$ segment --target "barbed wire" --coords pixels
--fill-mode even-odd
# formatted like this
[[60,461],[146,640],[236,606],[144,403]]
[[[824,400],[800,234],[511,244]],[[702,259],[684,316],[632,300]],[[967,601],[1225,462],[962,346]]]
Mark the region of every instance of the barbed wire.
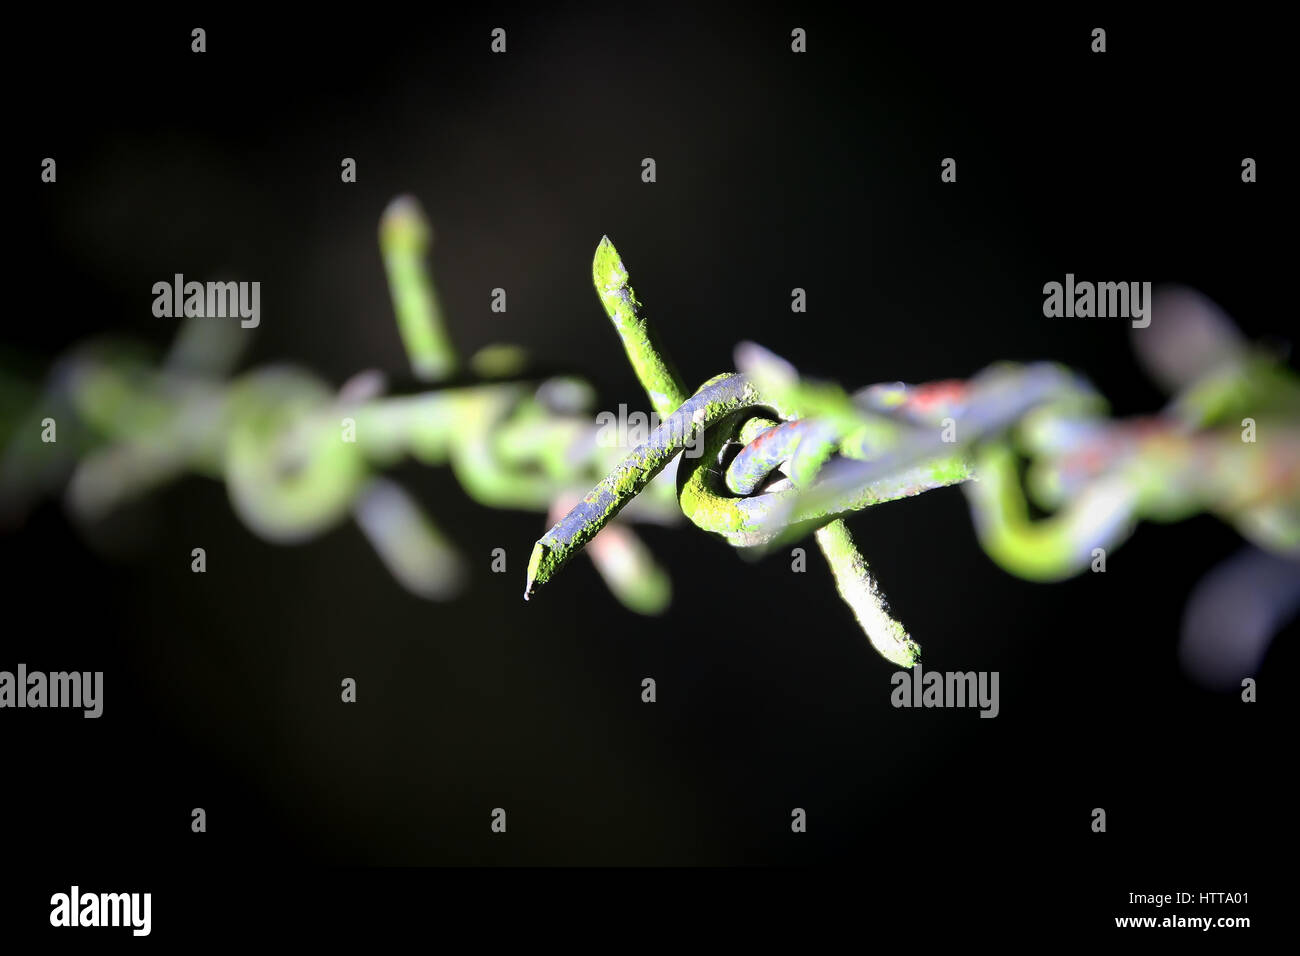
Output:
[[[737,548],[763,554],[813,534],[844,600],[879,654],[905,668],[917,663],[920,648],[889,609],[881,586],[843,519],[859,510],[951,485],[963,487],[979,541],[994,562],[1026,580],[1060,580],[1086,570],[1127,539],[1141,520],[1173,521],[1204,511],[1216,514],[1261,548],[1290,559],[1300,553],[1300,382],[1276,353],[1247,343],[1209,301],[1183,289],[1160,326],[1134,334],[1139,354],[1174,397],[1160,414],[1126,421],[1109,420],[1105,401],[1082,376],[1057,363],[997,364],[967,380],[876,384],[850,394],[835,384],[806,379],[789,363],[752,342],[736,347],[735,367],[689,394],[649,322],[614,244],[602,238],[592,262],[595,289],[659,422],[639,442],[610,442],[591,420],[594,390],[576,375],[531,375],[521,349],[494,345],[470,358],[468,376],[451,342],[427,264],[433,233],[417,202],[402,196],[381,218],[380,243],[399,330],[416,384],[395,394],[379,372],[360,373],[335,392],[309,371],[282,364],[227,379],[246,339],[228,325],[189,319],[162,365],[117,344],[84,346],[59,363],[28,421],[13,430],[0,471],[7,512],[29,501],[66,465],[68,507],[88,520],[189,471],[224,481],[235,513],[260,537],[282,543],[308,540],[351,515],[400,584],[425,598],[448,599],[463,585],[463,559],[411,495],[378,472],[408,457],[426,465],[449,466],[468,496],[488,507],[546,512],[555,525],[534,544],[523,595],[531,598],[578,552],[586,549],[613,594],[634,612],[659,614],[672,598],[669,580],[627,522],[672,523],[680,517]],[[70,441],[38,443],[39,426],[66,413],[75,427]],[[1030,499],[1049,516],[1030,519]]]
[[[963,484],[983,548],[1003,567],[1024,578],[1055,581],[1078,573],[1126,539],[1140,519],[1173,520],[1207,509],[1232,522],[1251,540],[1287,555],[1300,549],[1300,398],[1297,380],[1272,354],[1243,347],[1221,327],[1218,355],[1200,357],[1203,367],[1164,414],[1129,424],[1104,420],[1105,401],[1082,377],[1054,363],[996,364],[967,382],[874,385],[851,396],[834,384],[805,381],[790,364],[754,343],[741,343],[734,357],[741,372],[716,376],[689,398],[652,333],[621,261],[607,237],[596,252],[593,280],[649,399],[665,422],[536,543],[528,568],[525,598],[547,582],[667,465],[683,455],[677,474],[678,503],[690,522],[740,548],[770,549],[813,533],[842,595],[880,655],[906,668],[916,663],[920,649],[888,609],[882,589],[842,519],[847,513],[950,485]],[[1040,503],[1056,512],[1050,519],[1032,521],[1017,470],[1019,455],[1027,455]],[[682,452],[702,439],[703,453],[693,458]],[[1255,440],[1258,427],[1269,434],[1266,443]]]
[[[5,415],[12,427],[0,466],[0,509],[13,523],[49,488],[64,486],[67,509],[79,520],[90,522],[188,472],[224,482],[234,512],[257,536],[280,545],[308,541],[352,517],[396,579],[411,592],[432,599],[450,599],[464,586],[466,561],[418,501],[381,471],[408,458],[427,466],[449,466],[466,495],[487,507],[543,513],[583,491],[624,452],[593,423],[594,389],[577,375],[539,373],[515,346],[489,346],[463,362],[453,349],[427,262],[433,236],[427,219],[415,200],[401,196],[381,216],[379,239],[399,330],[414,380],[394,391],[388,376],[376,371],[360,372],[336,391],[309,370],[284,363],[229,377],[251,336],[233,324],[195,316],[185,321],[168,355],[160,363],[138,345],[111,340],[84,344],[57,362],[40,396],[28,399],[25,415]],[[608,529],[590,555],[612,594],[630,610],[659,614],[671,600],[671,583],[629,523],[675,523],[680,517],[666,482],[628,509],[619,527]],[[57,429],[54,441],[42,441],[46,420]]]

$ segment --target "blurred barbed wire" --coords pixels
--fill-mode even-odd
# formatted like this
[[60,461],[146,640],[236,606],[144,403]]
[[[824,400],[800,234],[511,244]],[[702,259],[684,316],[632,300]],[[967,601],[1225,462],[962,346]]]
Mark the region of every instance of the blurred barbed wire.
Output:
[[[408,457],[424,465],[450,467],[467,496],[489,507],[543,513],[582,490],[626,450],[601,438],[590,411],[596,392],[577,375],[534,375],[522,350],[508,345],[488,346],[464,363],[451,342],[427,262],[434,235],[416,200],[401,196],[381,216],[379,239],[400,334],[410,360],[413,381],[397,387],[379,370],[358,373],[336,390],[306,368],[281,363],[230,377],[250,339],[249,330],[211,317],[186,318],[169,353],[158,362],[140,345],[111,339],[83,344],[58,361],[39,395],[26,395],[24,411],[5,414],[4,454],[0,464],[0,513],[13,525],[46,492],[62,487],[66,508],[79,521],[92,521],[180,476],[193,473],[224,482],[233,509],[247,527],[264,540],[284,544],[310,540],[351,516],[404,588],[429,599],[451,598],[464,586],[467,561],[416,499],[381,471]],[[654,615],[668,606],[670,582],[631,527],[630,522],[672,523],[679,518],[667,479],[604,534],[590,555],[612,594],[633,611]],[[21,402],[19,382],[8,376],[11,410]],[[41,441],[46,419],[56,423],[56,441]]]

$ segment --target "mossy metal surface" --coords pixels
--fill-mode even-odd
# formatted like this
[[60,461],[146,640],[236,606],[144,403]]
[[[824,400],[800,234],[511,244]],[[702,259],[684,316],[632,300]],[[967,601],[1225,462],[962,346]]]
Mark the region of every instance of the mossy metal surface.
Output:
[[645,389],[655,412],[664,419],[687,400],[688,395],[679,376],[665,353],[656,343],[653,332],[642,313],[643,308],[630,284],[628,274],[620,256],[608,237],[603,237],[598,245],[593,261],[593,280],[599,297],[623,344],[629,360],[640,382]]
[[706,444],[719,440],[713,426],[735,411],[758,406],[758,394],[742,376],[731,374],[712,379],[651,432],[647,440],[624,458],[584,497],[582,501],[536,543],[530,557],[524,594],[527,600],[538,587],[548,582],[556,572],[634,498],[682,451],[704,439]]
[[839,594],[852,611],[872,645],[884,658],[904,668],[912,668],[920,659],[920,647],[909,636],[904,626],[890,615],[886,600],[867,562],[855,545],[850,531],[842,520],[835,520],[818,529],[815,537],[832,571]]
[[[915,661],[916,644],[888,611],[883,594],[844,519],[858,510],[950,485],[962,485],[981,545],[1001,567],[1030,580],[1053,581],[1081,572],[1102,552],[1122,545],[1140,521],[1179,521],[1201,512],[1216,514],[1261,548],[1289,557],[1300,552],[1300,380],[1268,346],[1253,346],[1233,330],[1195,339],[1190,361],[1170,356],[1186,337],[1178,331],[1134,340],[1172,396],[1158,414],[1112,420],[1103,398],[1080,376],[1058,363],[994,363],[969,380],[875,384],[851,393],[834,383],[804,378],[790,362],[751,342],[736,347],[735,367],[690,396],[654,333],[618,252],[607,237],[598,244],[591,267],[597,294],[661,425],[633,450],[607,441],[590,419],[595,390],[572,374],[530,379],[527,355],[507,343],[482,348],[461,370],[427,266],[433,231],[415,201],[401,197],[385,209],[378,234],[397,322],[417,384],[390,391],[385,374],[366,369],[336,389],[304,369],[279,364],[231,377],[248,340],[236,326],[186,318],[165,358],[130,343],[85,342],[59,361],[44,390],[28,390],[0,378],[0,401],[33,394],[31,412],[8,423],[0,480],[6,510],[21,512],[44,486],[69,473],[65,504],[80,519],[94,519],[189,472],[225,482],[234,510],[252,531],[273,542],[305,541],[351,516],[397,580],[421,596],[443,598],[455,592],[462,560],[412,495],[376,474],[409,456],[426,465],[450,465],[466,495],[487,506],[543,512],[555,526],[533,547],[525,590],[531,594],[584,546],[613,595],[638,614],[662,612],[671,597],[670,581],[626,522],[688,520],[735,546],[762,552],[813,535],[831,567],[837,588],[877,650],[901,667]],[[58,442],[42,440],[44,421],[58,416]],[[1048,516],[1033,519],[1025,490]]]
[[[594,256],[593,277],[599,297],[655,410],[668,418],[534,545],[526,572],[525,600],[553,578],[570,557],[598,535],[670,461],[690,447],[696,454],[682,456],[677,471],[677,500],[682,513],[698,527],[738,547],[759,547],[784,534],[813,532],[831,567],[839,590],[872,642],[889,659],[910,667],[919,650],[889,615],[879,586],[839,514],[970,478],[966,459],[949,455],[900,467],[849,494],[811,504],[800,497],[799,489],[815,483],[818,473],[850,435],[847,452],[864,457],[897,441],[900,426],[861,406],[834,384],[803,382],[790,364],[755,345],[745,343],[737,351],[737,360],[750,374],[725,374],[712,379],[688,400],[670,360],[659,346],[631,288],[626,268],[606,236]],[[755,494],[782,466],[788,477]],[[744,446],[730,463],[726,459],[736,445]]]

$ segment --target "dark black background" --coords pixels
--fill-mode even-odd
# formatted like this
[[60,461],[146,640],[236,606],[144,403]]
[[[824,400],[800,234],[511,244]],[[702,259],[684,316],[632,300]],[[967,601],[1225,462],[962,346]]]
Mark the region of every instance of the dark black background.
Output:
[[[1179,672],[1174,648],[1190,585],[1239,545],[1235,533],[1211,518],[1140,529],[1099,574],[1045,587],[1009,577],[979,551],[960,491],[938,492],[855,516],[849,523],[932,669],[1000,670],[1002,715],[891,709],[888,665],[867,646],[814,549],[802,576],[780,555],[752,565],[687,526],[644,532],[674,577],[675,605],[663,619],[633,618],[579,561],[529,606],[520,599],[525,561],[544,519],[472,504],[446,472],[406,466],[396,471],[474,561],[470,592],[445,606],[418,601],[396,586],[352,525],[292,549],[264,544],[234,518],[220,484],[190,477],[95,528],[75,528],[52,498],[0,542],[7,599],[0,666],[105,671],[106,715],[10,710],[2,716],[5,855],[34,873],[11,922],[45,924],[49,894],[70,886],[152,889],[158,930],[204,912],[177,887],[233,875],[261,886],[307,864],[828,865],[865,911],[930,919],[974,898],[997,920],[1038,911],[1104,927],[1133,891],[1252,890],[1251,916],[1268,898],[1267,859],[1289,835],[1284,723],[1294,688],[1294,626],[1273,644],[1254,707],[1198,689]],[[399,192],[418,195],[435,223],[434,273],[460,351],[509,340],[597,382],[605,408],[641,395],[590,285],[590,256],[603,233],[615,240],[666,343],[692,385],[729,368],[735,342],[753,338],[811,373],[848,384],[967,376],[994,359],[1059,359],[1085,372],[1123,415],[1156,409],[1163,398],[1136,366],[1124,322],[1043,319],[1042,283],[1064,276],[1187,282],[1215,298],[1253,337],[1294,333],[1275,130],[1283,125],[1278,32],[1265,22],[1029,14],[1001,19],[928,15],[906,23],[799,5],[797,9],[490,10],[433,14],[321,11],[287,22],[199,13],[130,20],[31,19],[9,37],[34,66],[9,86],[11,295],[3,342],[31,375],[88,334],[120,329],[164,348],[176,325],[149,312],[155,280],[229,270],[262,282],[262,320],[248,365],[289,359],[337,383],[361,368],[405,369],[374,236],[380,211]],[[39,183],[39,159],[58,158],[58,185]],[[510,574],[488,573],[492,548],[507,548]],[[1241,157],[1259,160],[1260,183],[1240,183]],[[791,287],[808,289],[808,314],[790,315]],[[1091,27],[1108,28],[1108,53],[1089,53]],[[357,158],[359,183],[339,183],[341,157]],[[508,29],[508,54],[489,54],[492,27]],[[789,52],[791,27],[808,29],[808,54]],[[358,679],[359,703],[339,703],[343,676]],[[191,27],[207,28],[208,53],[189,53]],[[494,286],[509,290],[508,314],[488,311]],[[489,832],[495,806],[508,808],[508,835]],[[808,833],[789,832],[793,806],[808,809]],[[944,156],[958,159],[958,184],[939,182]],[[189,573],[194,546],[207,548],[208,574]],[[642,677],[657,679],[659,703],[640,703]],[[207,809],[209,833],[189,832],[194,806]],[[1109,832],[1090,832],[1090,810],[1107,808]],[[657,159],[658,183],[640,182],[643,156]]]

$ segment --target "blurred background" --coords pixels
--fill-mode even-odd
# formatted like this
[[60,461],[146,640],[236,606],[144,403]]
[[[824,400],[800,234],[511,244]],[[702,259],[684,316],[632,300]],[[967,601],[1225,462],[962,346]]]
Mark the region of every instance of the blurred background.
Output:
[[[1165,399],[1133,358],[1126,321],[1044,319],[1042,284],[1065,277],[1187,283],[1215,299],[1252,339],[1294,334],[1277,185],[1286,173],[1269,159],[1278,113],[1270,51],[1243,28],[1060,18],[871,24],[825,9],[608,13],[563,4],[544,15],[506,8],[414,21],[376,13],[332,23],[175,16],[128,24],[33,22],[24,37],[45,65],[13,102],[16,298],[3,337],[6,367],[35,381],[74,343],[112,329],[166,348],[178,323],[151,315],[152,284],[177,274],[261,281],[262,321],[243,367],[287,359],[339,384],[362,368],[406,371],[375,236],[380,213],[396,194],[417,195],[434,223],[433,268],[450,330],[463,354],[506,340],[594,382],[602,410],[646,403],[590,284],[591,253],[608,233],[690,387],[732,366],[733,345],[749,338],[844,386],[969,376],[993,360],[1057,359],[1085,373],[1121,415],[1157,410]],[[105,671],[105,718],[16,710],[3,715],[11,847],[64,848],[87,868],[261,861],[363,864],[844,864],[928,860],[977,886],[987,859],[1111,875],[1104,893],[1155,866],[1241,879],[1284,824],[1282,724],[1295,688],[1294,622],[1264,658],[1255,706],[1195,686],[1177,665],[1179,625],[1191,586],[1242,543],[1213,517],[1141,528],[1100,573],[1042,586],[1006,575],[979,550],[960,490],[947,489],[857,514],[848,523],[931,669],[1000,671],[1001,714],[890,708],[890,666],[868,646],[811,543],[805,575],[780,554],[754,564],[688,526],[642,531],[673,577],[674,605],[661,619],[628,614],[579,561],[529,605],[521,597],[526,559],[545,517],[475,506],[447,471],[407,464],[393,471],[471,559],[469,589],[452,603],[426,603],[400,589],[351,523],[299,547],[270,546],[236,520],[220,483],[191,476],[88,528],[74,525],[53,497],[0,537],[7,605],[1,666]],[[38,159],[57,157],[58,185],[37,182]],[[1092,807],[1108,809],[1105,844],[1088,830]],[[190,834],[190,808],[207,809],[207,839]],[[489,833],[491,808],[508,809],[508,836]],[[1091,27],[1108,28],[1108,53],[1089,53]],[[1242,157],[1259,159],[1260,183],[1241,184]],[[357,679],[358,704],[339,703],[341,678]],[[808,810],[808,833],[790,834],[791,807]],[[940,183],[940,159],[957,158],[958,183]],[[339,183],[341,158],[357,159],[358,183]],[[807,289],[808,314],[790,315],[794,286]],[[207,29],[207,54],[189,52],[192,27]],[[794,26],[807,29],[808,54],[789,52]],[[190,573],[191,548],[207,549],[207,574]],[[495,26],[507,29],[508,53],[488,53]],[[492,288],[508,290],[508,312],[489,311]],[[658,681],[658,703],[640,702],[645,676]],[[496,547],[507,550],[508,574],[488,570]],[[640,181],[642,158],[657,160],[657,183]]]

